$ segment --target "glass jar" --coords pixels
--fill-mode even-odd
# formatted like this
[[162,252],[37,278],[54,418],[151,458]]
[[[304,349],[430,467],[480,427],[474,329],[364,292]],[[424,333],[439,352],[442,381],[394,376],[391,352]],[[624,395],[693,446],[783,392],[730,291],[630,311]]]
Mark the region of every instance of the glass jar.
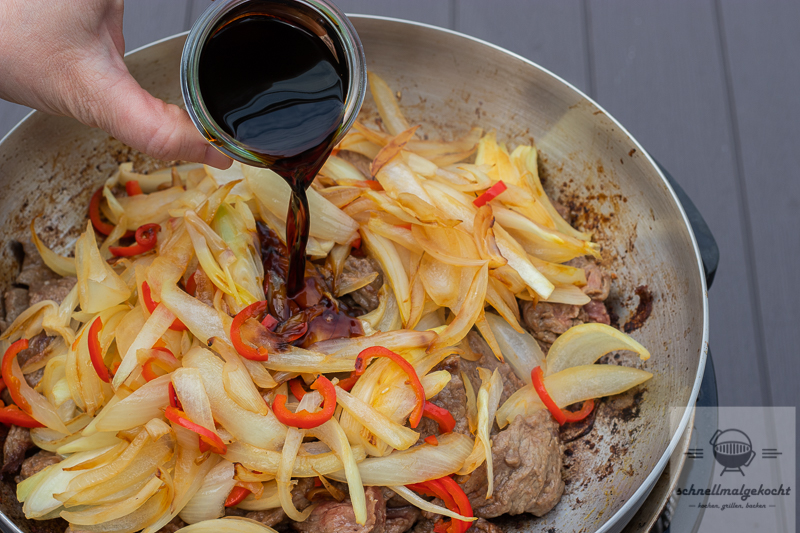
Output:
[[[247,165],[264,167],[264,163],[245,145],[234,138],[213,120],[203,100],[199,86],[199,69],[200,57],[206,42],[218,25],[234,10],[247,13],[249,4],[264,6],[265,0],[215,0],[194,24],[187,37],[181,59],[180,74],[181,90],[188,114],[198,129],[211,144],[231,158]],[[329,0],[272,0],[265,3],[277,9],[299,9],[321,20],[331,31],[323,36],[323,41],[333,35],[339,42],[344,51],[346,64],[349,74],[343,121],[336,135],[335,144],[342,139],[355,120],[366,93],[366,61],[362,45],[354,28],[343,12]]]

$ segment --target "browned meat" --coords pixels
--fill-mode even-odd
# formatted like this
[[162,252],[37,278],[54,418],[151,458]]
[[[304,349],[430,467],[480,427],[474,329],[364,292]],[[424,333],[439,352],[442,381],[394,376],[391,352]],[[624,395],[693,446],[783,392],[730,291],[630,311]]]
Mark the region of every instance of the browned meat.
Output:
[[524,382],[518,377],[507,363],[501,362],[495,357],[485,340],[475,330],[468,333],[467,337],[471,350],[483,356],[477,362],[461,360],[461,369],[465,371],[469,377],[474,389],[477,394],[481,384],[477,368],[482,367],[492,372],[496,369],[498,369],[503,379],[503,391],[501,397],[500,406],[515,392],[524,385]]
[[69,277],[44,280],[43,282],[30,285],[29,290],[30,305],[33,305],[41,301],[50,300],[60,304],[73,288],[77,282],[77,277]]
[[421,515],[420,511],[415,507],[408,505],[401,507],[386,507],[386,516],[385,533],[403,533],[411,528]]
[[175,533],[187,525],[178,517],[176,517],[169,523],[160,529],[157,533]]
[[611,275],[604,270],[596,262],[593,258],[582,256],[571,260],[566,263],[567,265],[583,269],[588,283],[581,289],[585,294],[593,299],[602,301],[608,298],[611,282]]
[[20,470],[20,474],[14,479],[18,483],[30,477],[51,465],[59,463],[61,461],[61,457],[52,452],[42,450],[36,454],[24,460]]
[[349,294],[353,300],[367,312],[371,311],[378,307],[379,303],[378,292],[383,283],[383,277],[381,269],[375,261],[370,258],[360,258],[351,255],[346,259],[341,276],[337,282],[341,284],[345,280],[356,278],[361,278],[374,272],[378,272],[378,276],[373,282],[366,286]]
[[[450,356],[437,366],[437,370],[446,369],[453,375],[450,382],[434,397],[429,401],[448,410],[453,416],[456,422],[454,432],[465,434],[469,434],[468,422],[466,412],[466,392],[460,374],[459,365],[466,363],[457,356]],[[440,435],[438,424],[434,421],[424,417],[416,429],[420,434],[420,441],[431,435]]]
[[30,287],[38,286],[49,280],[55,280],[60,278],[60,276],[48,268],[44,263],[35,246],[31,241],[22,242],[24,254],[24,257],[21,270],[16,279],[16,283]]
[[472,533],[503,533],[503,530],[498,526],[482,518],[480,518],[474,522],[471,528]]
[[597,300],[593,300],[584,306],[583,309],[586,314],[587,322],[597,323],[601,323],[606,325],[610,325],[610,317],[604,302]]
[[26,310],[29,306],[29,297],[27,289],[16,287],[14,287],[5,292],[4,298],[5,312],[5,320],[9,326],[24,310]]
[[2,471],[4,473],[9,473],[17,471],[23,462],[27,451],[35,445],[31,439],[29,429],[11,425],[3,447],[4,457],[4,461]]
[[201,268],[198,267],[194,275],[196,286],[196,298],[210,307],[213,307],[213,303],[215,288],[213,284]]
[[536,305],[526,300],[522,305],[523,320],[525,325],[534,337],[542,343],[551,344],[562,334],[572,327],[584,323],[586,318],[580,306],[573,305],[541,302]]
[[[29,340],[29,348],[20,352],[18,356],[18,362],[22,368],[26,365],[44,361],[51,356],[51,349],[54,337],[48,337],[43,331]],[[35,387],[42,380],[44,369],[43,367],[25,374],[26,380],[31,387]]]
[[494,485],[492,497],[486,500],[487,484],[485,463],[469,476],[464,476],[460,481],[471,502],[475,516],[486,518],[496,517],[506,513],[513,515],[528,512],[541,517],[555,506],[564,490],[564,484],[561,475],[562,458],[557,425],[547,411],[539,411],[527,417],[518,416],[509,426],[493,438],[492,452],[494,475]]
[[333,501],[322,503],[314,509],[306,521],[301,523],[293,522],[291,526],[299,532],[328,533],[385,533],[386,519],[386,507],[381,488],[377,487],[367,487],[365,491],[366,495],[367,519],[363,526],[356,523],[352,504],[347,500],[341,502]]
[[[269,527],[285,522],[288,518],[281,508],[277,508],[264,511],[253,511],[246,514],[245,517],[260,522]],[[305,496],[307,492],[314,487],[314,478],[300,478],[292,491],[292,501],[296,508],[301,511],[308,507],[311,503]]]

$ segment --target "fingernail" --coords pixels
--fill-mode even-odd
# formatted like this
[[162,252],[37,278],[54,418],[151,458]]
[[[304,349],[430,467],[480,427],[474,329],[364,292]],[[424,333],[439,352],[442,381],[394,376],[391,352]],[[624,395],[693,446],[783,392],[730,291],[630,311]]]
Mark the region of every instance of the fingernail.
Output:
[[224,170],[230,167],[233,161],[227,156],[219,151],[210,144],[206,149],[204,160],[204,163],[210,166]]

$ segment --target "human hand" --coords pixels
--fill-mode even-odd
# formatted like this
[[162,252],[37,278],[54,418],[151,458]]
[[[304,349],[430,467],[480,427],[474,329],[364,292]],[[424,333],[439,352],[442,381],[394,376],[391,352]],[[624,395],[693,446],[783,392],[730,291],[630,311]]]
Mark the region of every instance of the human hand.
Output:
[[218,168],[227,168],[232,161],[205,141],[184,110],[153,97],[134,80],[123,61],[124,39],[122,30],[123,0],[71,0],[67,1],[23,0],[0,0],[0,98],[32,107],[51,114],[70,116],[89,126],[100,128],[130,146],[160,160],[182,160],[205,163]]

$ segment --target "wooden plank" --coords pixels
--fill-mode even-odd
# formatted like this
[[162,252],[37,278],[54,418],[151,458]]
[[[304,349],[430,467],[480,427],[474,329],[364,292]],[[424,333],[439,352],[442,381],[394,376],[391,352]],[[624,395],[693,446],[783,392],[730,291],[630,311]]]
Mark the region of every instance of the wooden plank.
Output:
[[800,343],[800,313],[797,301],[796,266],[800,260],[800,239],[796,236],[800,222],[800,181],[797,177],[800,160],[796,142],[800,139],[800,57],[794,52],[800,48],[800,33],[796,30],[800,20],[800,4],[793,2],[752,3],[745,1],[719,2],[731,93],[731,106],[735,114],[736,151],[740,156],[741,185],[747,201],[749,231],[757,296],[763,324],[763,340],[766,353],[774,405],[798,405],[797,383],[800,379],[800,367],[797,363]]
[[490,2],[483,0],[458,0],[455,12],[455,29],[513,51],[539,64],[572,83],[585,92],[589,92],[588,60],[582,7],[580,0],[566,0],[555,2],[539,0],[501,0]]
[[670,2],[626,0],[591,3],[590,18],[597,100],[631,132],[673,175],[693,200],[710,226],[721,250],[721,263],[710,293],[710,345],[715,358],[721,405],[761,405],[767,397],[759,378],[754,305],[749,288],[753,278],[748,270],[742,228],[742,209],[738,194],[730,123],[725,98],[726,91],[714,7],[711,0],[685,0]]
[[[452,5],[455,0],[405,0],[401,1],[393,0],[337,0],[336,5],[346,13],[354,13],[384,16],[411,20],[448,28],[452,28]],[[192,0],[193,4],[190,11],[190,19],[192,23],[206,8],[210,4],[210,0]]]
[[190,0],[137,0],[125,3],[123,29],[125,38],[126,50],[129,51],[159,39],[184,31],[186,23]]

